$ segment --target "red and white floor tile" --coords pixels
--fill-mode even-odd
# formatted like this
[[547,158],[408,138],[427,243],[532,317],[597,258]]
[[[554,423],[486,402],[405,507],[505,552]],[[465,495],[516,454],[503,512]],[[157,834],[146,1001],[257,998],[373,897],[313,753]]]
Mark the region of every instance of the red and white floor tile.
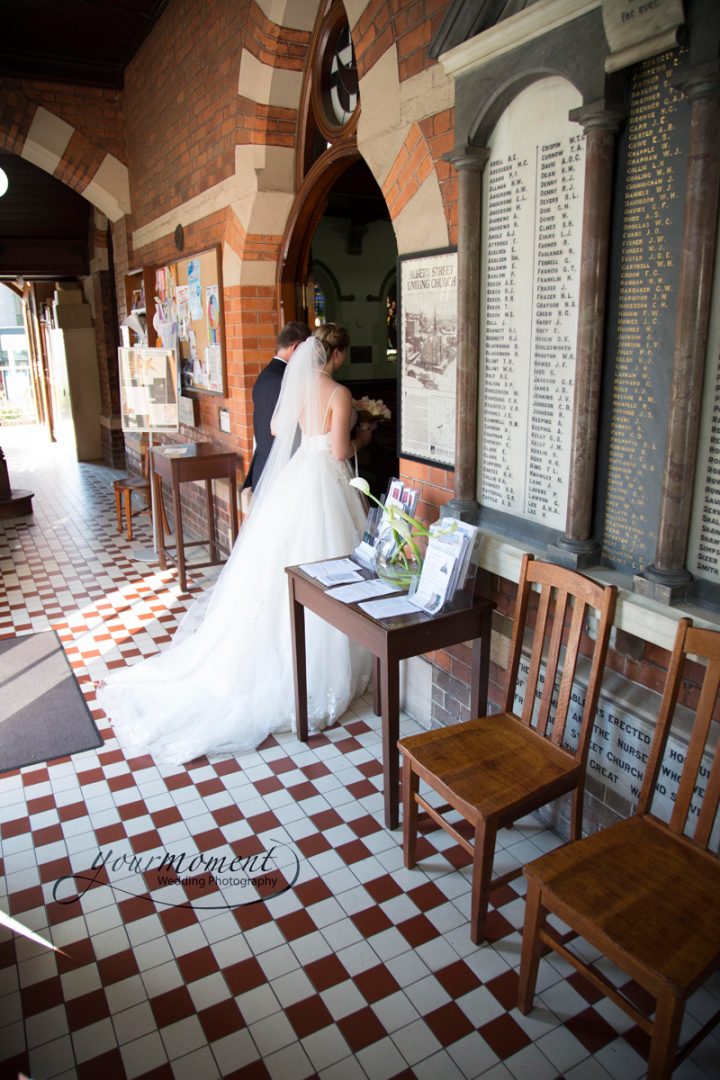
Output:
[[[289,733],[270,739],[251,755],[199,761],[178,769],[158,768],[149,756],[126,760],[102,711],[93,709],[104,743],[102,749],[0,775],[0,906],[64,950],[57,954],[0,929],[0,1077],[167,1078],[258,1077],[339,1080],[399,1078],[517,1080],[634,1080],[645,1074],[646,1037],[617,1009],[557,958],[542,961],[536,1008],[526,1018],[516,1009],[523,879],[494,893],[487,943],[473,947],[468,933],[469,883],[467,857],[445,834],[430,833],[420,844],[421,864],[411,872],[402,867],[401,834],[384,829],[378,723],[367,700],[358,700],[340,724],[302,745]],[[0,637],[56,629],[92,710],[95,682],[109,669],[151,654],[169,640],[189,597],[180,594],[173,574],[145,563],[152,538],[143,516],[133,544],[117,533],[109,469],[75,462],[37,429],[4,428],[1,436],[14,486],[35,490],[34,517],[0,522]],[[218,885],[166,884],[152,862],[166,852],[255,860],[255,870],[270,850],[289,876],[296,857],[300,876],[289,890],[264,900],[231,872]],[[559,842],[531,818],[501,836],[498,867],[521,864]],[[720,1040],[711,1035],[675,1075],[703,1080],[720,1074]],[[685,1026],[696,1029],[718,1005],[720,979],[690,1001]],[[72,903],[84,876],[98,880]],[[193,592],[210,581],[212,576],[191,578]],[[417,730],[413,720],[403,717],[402,732]]]

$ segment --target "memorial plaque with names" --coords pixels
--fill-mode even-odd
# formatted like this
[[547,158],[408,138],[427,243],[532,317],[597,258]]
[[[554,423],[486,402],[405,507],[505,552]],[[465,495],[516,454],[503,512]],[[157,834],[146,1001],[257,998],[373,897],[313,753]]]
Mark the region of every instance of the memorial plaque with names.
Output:
[[485,172],[482,266],[484,288],[481,311],[481,329],[479,502],[483,505],[554,529],[564,528],[567,502],[578,308],[578,290],[584,179],[584,132],[568,119],[568,112],[579,104],[578,92],[562,79],[553,77],[534,84],[516,97],[500,119],[489,141],[491,153]]
[[720,262],[717,254],[720,247],[720,229],[716,246],[715,277],[711,305],[711,314],[702,402],[693,505],[688,551],[688,567],[696,577],[715,584],[720,593]]
[[627,132],[627,155],[619,262],[613,275],[618,283],[609,315],[608,350],[613,376],[609,412],[603,545],[603,559],[618,570],[641,571],[655,556],[672,366],[682,232],[689,110],[670,81],[679,60],[679,53],[667,53],[638,65],[633,74]]

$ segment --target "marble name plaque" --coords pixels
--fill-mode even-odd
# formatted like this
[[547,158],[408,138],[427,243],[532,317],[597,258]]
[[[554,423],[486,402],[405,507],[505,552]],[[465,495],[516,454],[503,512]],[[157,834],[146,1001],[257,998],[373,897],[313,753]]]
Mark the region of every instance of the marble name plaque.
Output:
[[479,500],[482,505],[555,529],[564,529],[567,503],[577,328],[585,147],[583,131],[567,117],[580,102],[577,91],[562,79],[555,77],[538,81],[515,98],[499,120],[488,143],[491,151],[484,178],[482,245],[481,350],[479,424]]

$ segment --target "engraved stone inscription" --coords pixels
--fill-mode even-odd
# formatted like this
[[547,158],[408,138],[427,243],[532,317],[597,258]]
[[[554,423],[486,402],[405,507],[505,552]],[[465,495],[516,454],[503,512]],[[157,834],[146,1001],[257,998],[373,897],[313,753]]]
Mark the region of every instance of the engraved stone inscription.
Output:
[[575,104],[576,92],[560,79],[547,79],[519,95],[500,120],[490,141],[491,153],[485,176],[483,246],[484,292],[481,316],[480,438],[479,500],[483,505],[554,528],[564,528],[567,497],[577,325],[577,302],[585,152],[583,132],[567,118]]
[[[587,774],[609,792],[635,806],[640,796],[655,728],[653,706],[649,705],[645,715],[638,709],[632,708],[617,692],[611,695],[601,691],[589,744]],[[669,821],[677,795],[680,777],[687,751],[687,740],[683,731],[672,729],[668,739],[653,797],[653,812]],[[587,687],[583,677],[574,680],[563,744],[574,751],[577,745]],[[690,809],[690,821],[694,823],[700,811],[712,765],[711,755],[706,753],[700,763]],[[514,707],[519,714],[522,710],[529,671],[528,662],[524,654],[521,659]],[[720,840],[720,818],[713,832],[714,844]],[[544,668],[540,668],[538,700],[544,680]],[[631,692],[638,689],[637,684],[627,684]],[[691,720],[688,713],[685,730]]]
[[678,61],[673,53],[639,64],[634,73],[627,136],[627,163],[615,335],[615,366],[610,419],[603,554],[611,566],[638,571],[652,561],[655,552],[670,375],[672,366],[675,309],[677,300],[682,204],[681,192],[684,174],[685,115],[679,92],[670,85],[670,78]]

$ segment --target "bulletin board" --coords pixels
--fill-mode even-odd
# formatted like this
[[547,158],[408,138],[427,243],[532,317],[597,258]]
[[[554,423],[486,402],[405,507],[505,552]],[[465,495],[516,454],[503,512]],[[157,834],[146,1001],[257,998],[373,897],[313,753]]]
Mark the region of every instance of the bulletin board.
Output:
[[161,312],[176,320],[181,366],[181,389],[227,397],[227,373],[221,251],[220,244],[211,248],[182,258],[156,271],[156,296]]

